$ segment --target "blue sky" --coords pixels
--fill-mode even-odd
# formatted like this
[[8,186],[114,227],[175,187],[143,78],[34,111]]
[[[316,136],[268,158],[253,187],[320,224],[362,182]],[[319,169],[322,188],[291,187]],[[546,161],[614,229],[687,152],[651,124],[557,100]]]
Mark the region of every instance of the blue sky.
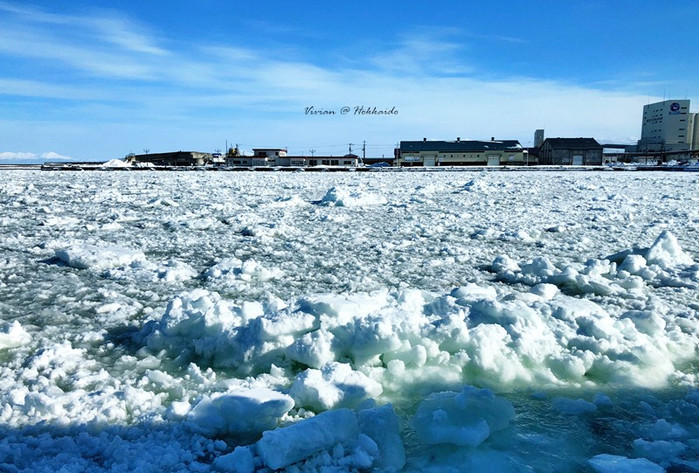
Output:
[[[186,150],[213,151],[235,142],[248,151],[255,147],[287,147],[292,154],[345,154],[351,142],[355,150],[366,140],[368,156],[390,155],[398,140],[430,139],[518,139],[524,146],[531,145],[535,128],[544,128],[547,136],[592,136],[603,142],[633,143],[640,135],[642,105],[665,98],[691,98],[693,112],[699,100],[699,61],[694,60],[699,43],[691,21],[699,17],[699,2],[692,0],[658,1],[466,1],[340,2],[314,1],[159,1],[136,2],[75,0],[70,2],[0,0],[0,162],[41,161],[49,159],[104,160],[123,157],[130,152]],[[397,110],[398,114],[374,116],[354,114],[355,107]],[[309,106],[335,115],[305,114]]]

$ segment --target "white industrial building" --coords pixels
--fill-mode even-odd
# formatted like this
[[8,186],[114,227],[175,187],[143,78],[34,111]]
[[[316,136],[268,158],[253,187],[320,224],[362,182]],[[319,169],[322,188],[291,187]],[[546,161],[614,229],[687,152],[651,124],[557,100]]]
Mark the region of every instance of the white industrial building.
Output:
[[699,136],[696,132],[699,125],[695,119],[696,113],[690,113],[690,99],[682,100],[668,100],[643,106],[643,113],[641,138],[638,142],[638,151],[642,152],[649,151],[682,151],[699,148]]
[[395,151],[395,166],[402,166],[489,166],[512,165],[528,165],[528,153],[517,140],[501,140],[481,141],[467,140],[463,141],[459,138],[455,141],[434,141],[425,138],[421,141],[401,141]]
[[238,151],[233,150],[229,152],[226,161],[227,166],[236,166],[262,168],[270,167],[349,167],[353,168],[359,166],[359,157],[353,154],[349,154],[342,156],[295,156],[289,155],[286,148],[254,148],[252,156],[241,155]]

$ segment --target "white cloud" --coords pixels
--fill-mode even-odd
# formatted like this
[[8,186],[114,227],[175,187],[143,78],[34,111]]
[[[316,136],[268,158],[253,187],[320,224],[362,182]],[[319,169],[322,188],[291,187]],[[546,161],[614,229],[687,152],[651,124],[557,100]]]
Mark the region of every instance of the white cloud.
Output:
[[0,162],[4,164],[42,164],[48,161],[76,161],[69,156],[65,156],[49,150],[49,152],[38,153],[22,152],[0,152]]
[[[298,146],[297,153],[316,143],[372,142],[386,144],[383,154],[391,154],[391,142],[426,137],[441,139],[487,139],[491,137],[517,139],[528,146],[536,128],[545,128],[547,136],[591,136],[629,143],[640,128],[640,108],[650,99],[615,84],[579,85],[527,77],[480,78],[463,59],[469,34],[451,30],[435,32],[419,30],[361,61],[322,63],[298,51],[285,56],[274,50],[241,47],[235,44],[219,45],[188,43],[189,51],[168,48],[168,42],[143,24],[137,27],[120,13],[105,11],[82,16],[65,16],[17,9],[26,21],[0,24],[0,53],[45,60],[46,71],[31,77],[0,77],[0,94],[23,98],[61,99],[72,102],[51,107],[57,119],[50,121],[41,113],[27,121],[43,119],[40,134],[24,132],[19,128],[31,129],[4,111],[1,116],[24,141],[17,141],[16,148],[39,146],[57,149],[76,156],[114,157],[124,155],[132,148],[148,147],[155,150],[196,148],[217,139],[230,138],[254,145]],[[359,106],[396,107],[400,114],[393,117],[305,117],[304,107],[334,109]],[[57,83],[51,74],[54,60],[74,70],[67,81]],[[91,79],[87,86],[84,80],[86,73]],[[493,40],[517,40],[497,37]]]

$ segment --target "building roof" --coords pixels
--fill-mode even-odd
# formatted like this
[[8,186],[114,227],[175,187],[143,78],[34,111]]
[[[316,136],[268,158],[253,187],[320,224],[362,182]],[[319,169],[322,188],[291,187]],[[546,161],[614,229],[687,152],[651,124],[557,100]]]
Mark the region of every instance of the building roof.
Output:
[[334,155],[316,155],[312,156],[302,155],[304,156],[294,155],[287,155],[282,158],[295,159],[301,159],[312,160],[310,159],[319,160],[341,160],[358,159],[358,155],[349,154],[340,156],[338,155],[332,156]]
[[431,151],[448,153],[451,152],[471,152],[504,151],[523,150],[521,144],[516,140],[480,141],[468,140],[446,141],[431,141],[424,140],[420,141],[400,141],[400,152],[403,153]]
[[547,142],[551,148],[558,149],[580,149],[603,148],[594,138],[584,138],[547,138],[542,144],[542,148]]

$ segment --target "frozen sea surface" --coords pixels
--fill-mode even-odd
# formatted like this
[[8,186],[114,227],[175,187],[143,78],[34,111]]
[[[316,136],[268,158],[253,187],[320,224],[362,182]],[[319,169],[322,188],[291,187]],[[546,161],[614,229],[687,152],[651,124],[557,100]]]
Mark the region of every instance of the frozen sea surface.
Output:
[[697,350],[699,338],[699,177],[691,173],[534,172],[518,173],[204,173],[4,171],[0,191],[0,471],[431,471],[580,472],[699,471],[699,403]]

